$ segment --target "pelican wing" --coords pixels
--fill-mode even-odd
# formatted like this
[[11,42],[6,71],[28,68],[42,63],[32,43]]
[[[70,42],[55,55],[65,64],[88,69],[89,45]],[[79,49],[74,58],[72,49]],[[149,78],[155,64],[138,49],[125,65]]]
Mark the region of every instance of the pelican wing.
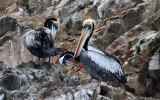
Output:
[[48,49],[43,48],[42,51],[43,49],[43,53],[44,51],[47,55],[51,56],[55,56],[59,54],[59,53],[63,51],[63,49],[61,48],[53,48],[55,47]]
[[37,39],[35,38],[35,34],[31,34],[33,33],[29,34],[28,34],[25,39],[26,45],[30,47],[39,48],[41,46],[41,42]]
[[103,54],[109,57],[115,59],[122,67],[122,62],[115,56],[100,50],[95,48],[91,46],[88,46],[88,50],[89,50],[99,53]]
[[123,70],[119,62],[116,61],[118,60],[114,59],[116,58],[108,54],[105,54],[104,56],[104,54],[89,50],[87,53],[87,55],[90,59],[92,61],[98,66],[96,67],[100,67],[100,68],[110,72],[115,75],[118,79],[122,81],[122,80],[125,81],[126,81],[125,77],[124,77],[125,75]]
[[94,51],[98,53],[104,54],[104,52],[102,52],[102,51],[91,46],[88,46],[88,50]]
[[[35,30],[37,35],[37,38],[39,38],[43,39],[43,42],[48,43],[53,43],[53,38],[51,32],[51,30],[47,28],[43,27],[41,28],[39,28]],[[39,35],[38,36],[38,34],[39,34]]]

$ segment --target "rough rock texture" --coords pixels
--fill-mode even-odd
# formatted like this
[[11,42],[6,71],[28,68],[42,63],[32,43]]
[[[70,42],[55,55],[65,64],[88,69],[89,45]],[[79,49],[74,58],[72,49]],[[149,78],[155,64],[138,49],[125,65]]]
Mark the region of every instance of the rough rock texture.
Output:
[[[160,0],[5,0],[1,0],[0,3],[0,72],[0,99],[19,100],[52,100],[105,100],[152,100],[160,98],[160,31]],[[41,59],[42,66],[37,68],[35,65],[36,57],[31,54],[27,49],[24,43],[24,34],[30,30],[42,27],[45,19],[50,16],[59,18],[61,23],[60,28],[56,37],[56,46],[65,48],[67,50],[74,52],[80,36],[83,21],[88,18],[96,19],[96,25],[94,33],[90,40],[89,44],[95,47],[115,55],[121,59],[128,83],[124,85],[125,90],[122,89],[111,83],[99,83],[95,80],[90,81],[90,77],[84,69],[68,66],[61,66],[58,62],[59,55],[51,59],[51,65],[47,64],[48,59]]]

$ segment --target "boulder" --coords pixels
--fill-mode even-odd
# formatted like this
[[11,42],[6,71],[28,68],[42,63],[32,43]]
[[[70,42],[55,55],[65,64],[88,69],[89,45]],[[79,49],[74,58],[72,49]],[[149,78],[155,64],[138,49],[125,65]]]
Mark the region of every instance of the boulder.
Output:
[[2,86],[8,90],[15,90],[19,89],[23,84],[24,86],[24,82],[23,81],[19,76],[11,74],[5,74],[3,78],[2,78],[0,82],[1,86]]
[[0,37],[1,37],[6,34],[6,33],[10,31],[14,31],[16,29],[17,25],[17,20],[13,18],[5,16],[3,17],[1,17],[0,20],[0,27],[1,25],[0,30]]
[[149,71],[150,77],[158,81],[160,80],[160,75],[159,77],[160,69],[160,53],[156,52],[151,58],[150,62],[149,63]]

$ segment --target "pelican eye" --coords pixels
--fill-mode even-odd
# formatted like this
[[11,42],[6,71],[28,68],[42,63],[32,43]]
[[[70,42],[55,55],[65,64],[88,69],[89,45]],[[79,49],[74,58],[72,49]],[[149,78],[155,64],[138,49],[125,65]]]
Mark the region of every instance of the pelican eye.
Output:
[[86,28],[91,29],[91,25],[86,25],[82,28]]
[[50,30],[52,26],[53,23],[53,28],[54,26],[57,31],[58,29],[58,27],[55,23],[52,22],[48,24],[52,24],[50,26]]

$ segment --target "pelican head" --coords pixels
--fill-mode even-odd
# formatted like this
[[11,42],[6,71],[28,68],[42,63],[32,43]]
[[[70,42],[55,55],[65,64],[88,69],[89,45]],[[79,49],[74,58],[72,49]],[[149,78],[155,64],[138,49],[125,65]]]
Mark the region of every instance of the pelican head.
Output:
[[[74,63],[69,60],[70,59],[72,58],[73,59],[74,52],[73,54],[73,52],[67,51],[67,52],[62,54],[59,59],[59,63],[62,65],[73,66],[82,67],[84,66],[79,65]],[[75,59],[78,61],[79,63],[79,59]]]
[[88,19],[83,22],[83,27],[81,35],[80,40],[76,49],[73,59],[74,59],[78,56],[79,56],[80,53],[83,47],[86,51],[87,49],[88,42],[90,38],[92,35],[94,29],[95,23],[96,22],[92,19]]
[[44,26],[50,29],[52,33],[53,38],[55,38],[56,34],[57,31],[60,26],[60,22],[59,19],[57,19],[50,17],[51,18],[47,18],[44,24]]

